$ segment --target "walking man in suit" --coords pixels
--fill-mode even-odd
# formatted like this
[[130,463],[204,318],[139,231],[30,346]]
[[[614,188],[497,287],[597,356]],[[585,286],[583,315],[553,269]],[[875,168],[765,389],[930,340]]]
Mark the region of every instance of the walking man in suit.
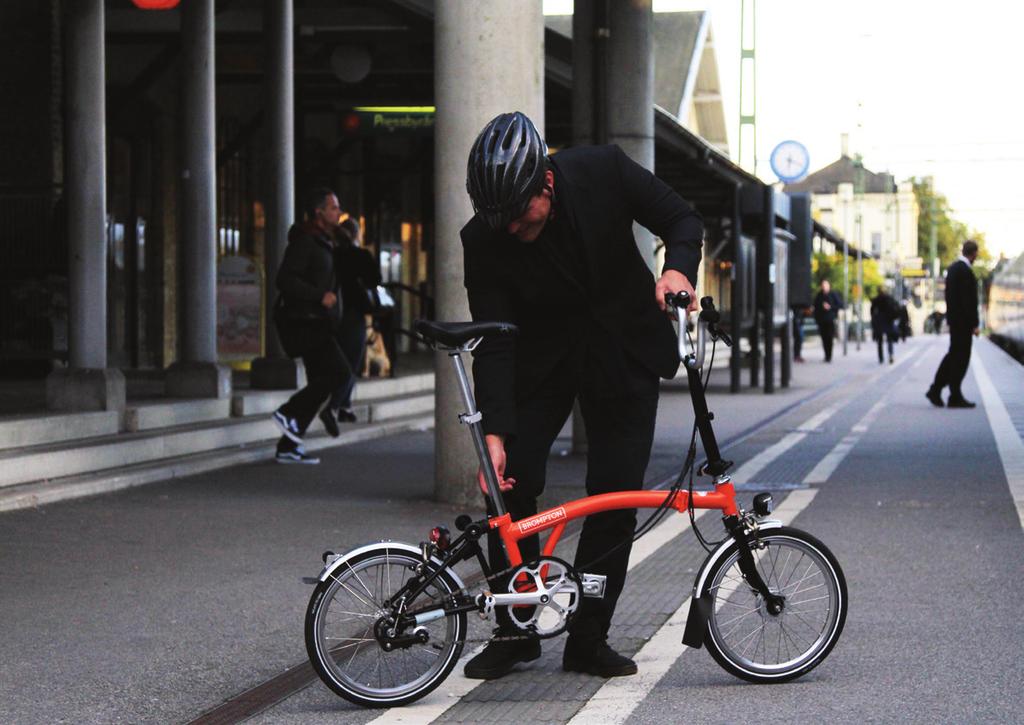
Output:
[[[475,389],[488,448],[508,511],[515,520],[535,514],[551,446],[579,398],[588,440],[586,488],[588,495],[641,488],[652,445],[660,378],[673,378],[679,366],[676,337],[665,307],[665,295],[685,290],[692,295],[701,253],[703,225],[700,215],[663,182],[626,156],[618,146],[571,147],[548,158],[546,145],[531,120],[519,112],[502,114],[486,125],[471,149],[466,183],[476,214],[462,230],[467,294],[474,321],[510,321],[519,327],[519,336],[487,339],[474,352]],[[608,576],[604,599],[583,598],[569,632],[562,669],[606,677],[635,674],[636,664],[607,645],[608,631],[617,600],[623,588],[636,520],[636,510],[599,513],[585,519],[574,563],[581,571]],[[464,668],[467,678],[492,679],[506,675],[516,664],[540,657],[540,641],[514,625],[507,611],[499,613],[495,639]],[[637,248],[632,231],[634,219],[666,242],[666,263],[657,282]],[[498,572],[508,567],[499,537],[489,537],[490,565]],[[537,536],[520,544],[526,562],[540,555]]]
[[926,393],[928,400],[937,407],[943,407],[942,388],[948,385],[950,392],[946,406],[952,408],[974,408],[976,404],[965,399],[960,388],[969,364],[973,337],[979,333],[977,281],[971,268],[978,254],[978,244],[971,239],[963,243],[961,256],[947,269],[945,289],[946,315],[950,337],[949,350],[939,365],[933,383]]
[[825,362],[831,362],[835,332],[835,324],[838,313],[844,306],[841,298],[838,293],[831,291],[830,281],[822,278],[820,289],[813,301],[813,307],[814,317],[819,330],[824,350]]

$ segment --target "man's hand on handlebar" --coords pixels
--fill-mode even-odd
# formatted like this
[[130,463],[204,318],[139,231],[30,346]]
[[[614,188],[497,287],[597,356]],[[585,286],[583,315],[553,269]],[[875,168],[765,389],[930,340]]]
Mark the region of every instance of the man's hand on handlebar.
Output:
[[687,277],[677,270],[666,270],[656,284],[656,297],[659,307],[668,314],[674,315],[673,311],[668,309],[665,300],[666,294],[674,294],[685,290],[690,296],[690,303],[686,311],[697,311],[697,299],[695,291]]
[[[504,445],[504,440],[503,436],[490,434],[485,436],[486,446],[498,480],[501,492],[506,492],[512,489],[516,482],[514,478],[505,478],[504,473],[506,462],[506,455]],[[489,495],[486,481],[483,470],[481,468],[478,472],[478,483],[482,492],[485,496]]]

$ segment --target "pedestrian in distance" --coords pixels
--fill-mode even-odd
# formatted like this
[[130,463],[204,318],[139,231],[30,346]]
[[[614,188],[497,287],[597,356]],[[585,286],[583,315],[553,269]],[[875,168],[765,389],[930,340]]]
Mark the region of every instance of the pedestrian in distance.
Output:
[[[613,146],[575,146],[548,157],[546,144],[530,119],[518,112],[501,114],[487,124],[474,142],[468,159],[467,188],[476,214],[461,231],[469,305],[474,321],[508,321],[518,325],[518,336],[486,339],[474,352],[473,372],[486,443],[508,512],[517,520],[536,514],[550,449],[578,398],[588,437],[586,488],[588,495],[641,488],[652,445],[660,377],[673,378],[679,366],[676,336],[665,306],[666,294],[692,290],[701,255],[703,223],[699,214],[663,182]],[[583,598],[569,632],[562,662],[563,669],[607,677],[635,674],[636,664],[607,645],[607,637],[616,602],[624,586],[636,515],[636,510],[602,512],[585,519],[575,558],[577,570],[608,576],[604,599]],[[467,678],[492,679],[506,675],[517,663],[535,660],[541,655],[540,641],[515,626],[507,612],[499,613],[494,639],[464,667]],[[636,220],[666,242],[666,263],[657,283],[637,248],[631,230]],[[509,566],[497,536],[488,539],[490,565],[497,572]],[[520,542],[525,561],[540,556],[537,536]],[[481,469],[479,486],[487,493]]]
[[936,407],[944,407],[941,390],[948,385],[950,393],[946,406],[952,408],[973,408],[977,405],[963,397],[961,386],[969,365],[973,337],[979,333],[977,280],[971,268],[978,254],[978,244],[972,240],[967,240],[963,243],[961,256],[947,268],[945,289],[946,315],[950,338],[949,350],[940,363],[931,386],[926,393],[927,399]]
[[347,384],[352,372],[338,344],[336,329],[341,317],[338,283],[334,267],[334,234],[340,220],[340,209],[337,197],[330,189],[318,188],[309,193],[306,203],[306,221],[289,229],[289,241],[275,281],[281,296],[275,306],[275,323],[283,348],[290,357],[300,357],[304,364],[308,382],[271,416],[283,434],[277,445],[276,460],[281,463],[317,464],[320,460],[304,451],[303,439],[309,425],[321,407],[338,387]]
[[908,305],[908,301],[904,299],[899,302],[899,316],[898,320],[899,340],[902,342],[909,338],[912,334]]
[[805,303],[792,306],[793,356],[794,361],[800,363],[806,362],[802,355],[802,349],[804,337],[803,332],[803,322],[807,315],[812,313],[813,308]]
[[894,361],[893,349],[895,339],[898,339],[899,332],[898,328],[900,312],[898,304],[888,291],[887,286],[882,286],[871,302],[870,313],[871,317],[872,335],[877,344],[879,364],[883,364],[885,360],[883,354],[883,341],[887,343],[888,359],[891,365]]
[[813,310],[814,318],[818,327],[824,350],[824,362],[831,362],[833,347],[836,331],[836,319],[839,311],[845,307],[839,294],[831,290],[830,282],[826,279],[821,279],[820,288],[813,301]]
[[334,264],[341,292],[342,312],[336,331],[337,342],[348,364],[351,373],[339,387],[334,390],[327,405],[321,409],[319,416],[327,432],[334,438],[340,435],[339,423],[355,423],[356,415],[352,408],[352,398],[359,372],[362,368],[367,336],[366,315],[373,313],[374,292],[380,281],[380,272],[375,258],[370,252],[360,246],[360,224],[350,216],[339,224],[335,237]]

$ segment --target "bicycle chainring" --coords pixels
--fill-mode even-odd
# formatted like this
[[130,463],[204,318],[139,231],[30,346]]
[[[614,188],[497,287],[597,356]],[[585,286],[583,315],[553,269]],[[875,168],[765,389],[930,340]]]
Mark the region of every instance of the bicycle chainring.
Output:
[[558,636],[566,631],[579,606],[583,591],[582,581],[573,566],[562,560],[552,557],[543,557],[537,561],[521,566],[512,573],[509,586],[509,593],[542,592],[545,596],[545,601],[537,605],[521,605],[509,607],[513,625],[542,639]]

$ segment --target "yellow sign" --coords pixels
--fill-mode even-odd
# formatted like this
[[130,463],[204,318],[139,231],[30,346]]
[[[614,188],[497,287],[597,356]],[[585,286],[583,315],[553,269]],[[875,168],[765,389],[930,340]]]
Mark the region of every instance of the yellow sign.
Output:
[[905,278],[912,277],[924,277],[926,273],[921,269],[902,269],[901,272],[901,276]]

